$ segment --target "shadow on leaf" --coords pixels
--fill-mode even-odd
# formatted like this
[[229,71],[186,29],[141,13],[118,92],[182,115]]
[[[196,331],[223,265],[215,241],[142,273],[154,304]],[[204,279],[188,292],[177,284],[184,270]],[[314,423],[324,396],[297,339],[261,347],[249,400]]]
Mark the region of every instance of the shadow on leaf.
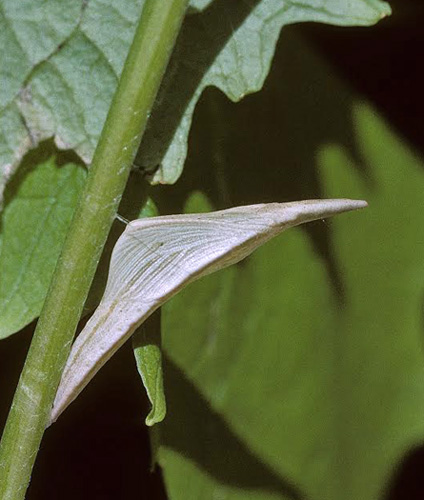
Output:
[[404,500],[402,499],[415,500],[422,499],[424,496],[424,487],[423,474],[422,472],[424,468],[424,445],[414,448],[405,454],[394,473],[386,495],[384,496],[384,500]]
[[233,2],[229,3],[225,0],[215,0],[209,7],[202,12],[187,17],[179,34],[168,68],[157,97],[155,105],[140,147],[136,162],[141,164],[141,168],[148,172],[159,166],[171,143],[187,108],[204,76],[234,32],[244,21],[259,2],[255,0],[247,2]]
[[165,386],[167,390],[167,397],[168,413],[166,419],[160,426],[161,440],[162,444],[176,451],[194,462],[221,483],[245,489],[253,489],[267,491],[284,495],[293,500],[306,500],[306,498],[290,481],[280,477],[249,450],[247,446],[234,434],[220,414],[212,409],[207,401],[172,360],[166,356],[164,370]]

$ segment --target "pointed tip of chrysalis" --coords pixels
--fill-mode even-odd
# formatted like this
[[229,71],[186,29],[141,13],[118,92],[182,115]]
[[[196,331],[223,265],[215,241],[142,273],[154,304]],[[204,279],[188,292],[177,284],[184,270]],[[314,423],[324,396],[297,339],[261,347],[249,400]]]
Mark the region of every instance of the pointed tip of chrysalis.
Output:
[[368,203],[364,200],[341,199],[335,199],[333,200],[327,200],[330,202],[340,202],[340,207],[344,210],[354,210],[368,207]]
[[[330,216],[331,215],[339,213],[346,211],[354,210],[364,208],[368,205],[366,201],[362,200],[342,199],[314,199],[310,200],[306,200],[299,202],[293,202],[293,206],[303,206],[305,211],[314,212],[318,214],[327,212]],[[292,205],[290,203],[286,205]]]
[[368,206],[367,202],[363,200],[339,199],[325,199],[323,200],[306,200],[298,202],[280,204],[281,208],[283,208],[285,212],[284,216],[286,220],[291,222],[290,225],[295,225],[319,219],[323,219],[331,216],[345,212],[364,208]]
[[[363,200],[341,199],[330,199],[326,200],[316,200],[317,211],[321,211],[323,209],[328,210],[328,216],[333,215],[345,212],[364,208],[368,206],[367,202]],[[315,200],[311,200],[314,205]]]

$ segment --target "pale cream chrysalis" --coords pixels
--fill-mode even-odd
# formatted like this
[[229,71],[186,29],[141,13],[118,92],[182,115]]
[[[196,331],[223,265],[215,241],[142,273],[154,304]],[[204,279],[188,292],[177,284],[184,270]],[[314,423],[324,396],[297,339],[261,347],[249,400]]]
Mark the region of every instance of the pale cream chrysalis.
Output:
[[306,222],[365,207],[367,202],[355,200],[336,199],[332,200],[311,200],[287,203],[272,203],[238,207],[216,212],[155,217],[136,220],[129,223],[116,244],[112,254],[109,275],[104,295],[98,307],[75,342],[67,361],[51,412],[50,423],[54,422],[63,411],[78,395],[102,366],[147,318],[155,310],[189,283],[205,275],[240,261],[265,242],[286,229]]

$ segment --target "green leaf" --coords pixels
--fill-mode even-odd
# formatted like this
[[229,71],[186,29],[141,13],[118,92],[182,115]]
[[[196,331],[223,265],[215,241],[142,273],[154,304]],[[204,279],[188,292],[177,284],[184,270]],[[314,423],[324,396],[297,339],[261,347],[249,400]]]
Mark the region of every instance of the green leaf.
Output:
[[[318,223],[307,233],[297,228],[268,243],[240,265],[228,269],[197,282],[167,303],[162,310],[165,387],[169,411],[161,427],[160,459],[169,499],[214,498],[248,499],[373,500],[384,498],[396,466],[414,445],[420,445],[424,438],[424,359],[422,347],[422,320],[424,229],[421,220],[424,186],[424,164],[388,127],[371,107],[360,102],[339,82],[331,78],[331,70],[292,39],[284,38],[278,64],[265,93],[245,105],[228,106],[213,93],[199,112],[199,126],[207,122],[212,101],[225,129],[237,131],[228,140],[232,149],[220,151],[219,175],[227,177],[227,195],[233,203],[259,194],[265,199],[278,191],[316,195],[362,197],[369,202],[369,208],[358,217],[350,214],[324,225]],[[189,185],[201,190],[201,180],[212,167],[203,154],[203,164],[197,157],[186,171]],[[214,204],[223,199],[207,178],[208,195]],[[281,74],[294,53],[296,58],[291,72],[283,82]],[[267,124],[271,113],[279,134],[271,134]],[[202,129],[192,136],[195,150]]]
[[160,326],[149,320],[137,329],[132,338],[133,347],[138,371],[142,379],[143,384],[152,407],[145,420],[146,425],[151,426],[160,422],[165,418],[166,412],[166,402],[163,384],[162,353],[161,346]]
[[57,158],[48,154],[42,158],[31,155],[5,191],[5,207],[0,228],[0,339],[18,331],[39,315],[58,255],[60,251],[77,199],[85,178],[85,169],[71,162],[59,164]]
[[272,0],[263,0],[255,3],[215,1],[202,14],[187,18],[181,33],[144,136],[137,161],[145,170],[153,170],[153,183],[174,183],[180,176],[187,153],[187,139],[195,106],[205,87],[216,86],[233,101],[238,101],[248,94],[260,90],[269,71],[276,43],[282,27],[294,23],[311,21],[342,25],[367,25],[375,23],[390,12],[388,4],[378,1],[357,1],[353,2],[334,0],[327,2],[324,9],[321,2],[307,2]]
[[[19,92],[23,84],[30,74],[35,65],[50,57],[57,49],[71,34],[78,24],[84,2],[80,0],[64,3],[60,0],[33,1],[29,0],[17,2],[13,0],[2,0],[0,14],[0,26],[2,53],[2,63],[0,75],[2,83],[0,90],[0,105],[3,109]],[[37,23],[43,20],[42,27]]]
[[27,149],[34,146],[44,139],[53,137],[57,146],[62,149],[74,149],[86,163],[90,162],[102,128],[142,7],[142,0],[103,1],[99,0],[63,2],[59,0],[17,2],[2,0],[5,43],[20,46],[26,52],[24,69],[13,70],[20,58],[14,56],[1,66],[0,80],[8,82],[0,109],[0,128],[5,131],[0,137],[0,188],[16,168]]
[[60,0],[33,1],[29,0],[16,2],[12,0],[1,0],[0,5],[0,42],[2,49],[2,59],[0,67],[0,188],[0,202],[4,187],[8,180],[27,150],[34,146],[30,131],[26,129],[18,108],[19,95],[34,68],[52,56],[61,44],[65,43],[79,23],[83,7],[83,0],[78,0],[64,3]]
[[[86,163],[90,162],[125,59],[142,6],[142,0],[91,0],[87,2],[67,2],[65,8],[59,0],[18,3],[11,0],[2,0],[4,45],[8,47],[6,63],[1,66],[0,79],[6,81],[0,112],[0,128],[5,131],[0,136],[0,189],[4,186],[27,150],[46,138],[53,137],[58,148],[74,149]],[[390,12],[388,5],[377,0],[330,0],[324,10],[317,0],[304,4],[296,1],[262,0],[253,5],[237,2],[225,2],[216,0],[202,12],[188,17],[168,72],[142,148],[141,165],[147,169],[162,165],[153,178],[155,182],[175,182],[181,172],[186,153],[186,141],[195,104],[206,85],[216,85],[234,100],[260,89],[268,71],[278,34],[283,25],[304,21],[317,21],[345,25],[372,24]],[[207,2],[193,1],[194,10],[206,7]]]

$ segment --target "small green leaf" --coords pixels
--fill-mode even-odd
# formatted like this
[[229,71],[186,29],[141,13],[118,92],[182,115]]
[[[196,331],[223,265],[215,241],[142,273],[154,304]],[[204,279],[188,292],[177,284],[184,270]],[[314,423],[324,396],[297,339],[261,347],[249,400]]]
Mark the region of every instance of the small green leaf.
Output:
[[153,217],[158,215],[158,210],[154,202],[151,198],[147,198],[147,199],[143,206],[138,215],[138,218],[142,218]]
[[208,274],[236,263],[243,259],[264,243],[288,228],[314,220],[365,207],[365,201],[339,199],[335,200],[310,200],[288,203],[273,203],[245,206],[204,214],[187,214],[139,219],[131,222],[117,242],[112,255],[107,285],[102,301],[76,340],[66,364],[51,413],[51,422],[55,421],[67,406],[75,399],[102,366],[150,315],[173,295],[190,283]]
[[132,337],[134,353],[138,370],[141,377],[149,399],[152,405],[151,411],[147,416],[145,421],[146,425],[151,426],[162,421],[166,413],[166,402],[163,384],[163,380],[162,357],[160,335],[160,326],[151,321],[153,317],[140,326]]
[[85,179],[85,168],[70,162],[60,166],[55,155],[42,160],[34,167],[24,166],[9,185],[6,191],[5,204],[0,231],[0,338],[4,338],[18,331],[38,316],[42,306],[50,281],[79,194]]

